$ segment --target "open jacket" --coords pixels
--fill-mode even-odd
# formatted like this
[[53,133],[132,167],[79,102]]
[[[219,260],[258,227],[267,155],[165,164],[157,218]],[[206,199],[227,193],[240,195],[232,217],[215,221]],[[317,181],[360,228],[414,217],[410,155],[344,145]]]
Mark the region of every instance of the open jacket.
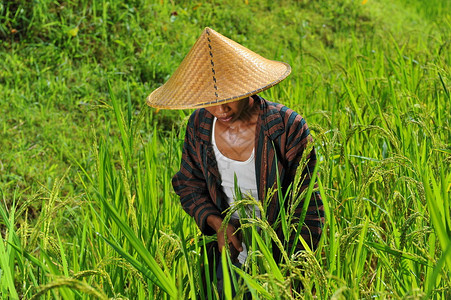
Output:
[[[187,125],[180,170],[174,176],[172,182],[175,191],[180,197],[181,205],[186,212],[193,217],[201,231],[208,236],[216,233],[206,222],[208,215],[217,215],[224,218],[224,211],[229,207],[221,186],[221,180],[211,140],[212,127],[214,116],[205,109],[198,109],[191,115]],[[260,103],[259,117],[257,123],[255,141],[255,165],[258,195],[260,200],[265,199],[267,191],[277,187],[277,171],[284,195],[294,179],[297,169],[307,143],[313,142],[306,123],[302,117],[292,110],[282,105],[266,101],[258,95],[253,95],[254,99]],[[310,201],[301,234],[310,246],[315,249],[320,237],[324,220],[323,205],[319,193],[314,192]],[[309,162],[302,172],[304,180],[299,192],[308,187],[316,162],[316,155],[314,147],[307,156]],[[279,213],[279,200],[276,192],[267,207],[267,219],[271,225],[275,223]],[[296,208],[295,217],[299,218],[303,207],[304,199]],[[292,244],[294,235],[283,240],[288,240]],[[280,228],[276,228],[280,238],[281,232]],[[298,247],[302,248],[301,243],[297,243]]]

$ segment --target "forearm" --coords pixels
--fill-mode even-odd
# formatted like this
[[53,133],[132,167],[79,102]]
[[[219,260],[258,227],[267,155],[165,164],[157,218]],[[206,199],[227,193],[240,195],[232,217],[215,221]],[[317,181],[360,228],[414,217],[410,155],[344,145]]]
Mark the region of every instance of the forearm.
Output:
[[[213,227],[208,223],[208,219],[213,217],[220,218],[221,213],[214,203],[211,200],[209,195],[200,194],[194,192],[190,193],[190,194],[180,198],[182,207],[189,215],[193,217],[196,223],[204,235],[212,235],[216,233],[221,225],[217,228]],[[218,226],[214,222],[213,226]]]

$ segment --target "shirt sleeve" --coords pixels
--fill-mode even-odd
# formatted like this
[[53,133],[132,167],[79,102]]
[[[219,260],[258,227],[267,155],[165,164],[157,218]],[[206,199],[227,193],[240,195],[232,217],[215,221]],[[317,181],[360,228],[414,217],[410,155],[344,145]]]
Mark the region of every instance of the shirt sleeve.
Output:
[[[293,198],[299,197],[309,186],[317,161],[315,149],[313,146],[313,140],[306,122],[300,115],[295,114],[293,122],[288,128],[286,150],[286,155],[288,168],[287,177],[291,180],[295,179],[297,172],[300,172],[299,186],[292,185],[298,191]],[[324,209],[321,197],[318,191],[314,191],[310,197],[300,234],[311,248],[312,250],[316,249],[322,233],[322,229],[324,222]],[[297,203],[294,213],[295,224],[301,217],[304,203],[308,199],[302,199],[298,202],[294,198],[292,203]],[[289,248],[291,249],[295,237],[294,233],[290,238]],[[296,250],[303,250],[302,244],[298,241],[296,245]],[[314,188],[318,187],[316,182]]]
[[209,215],[215,215],[222,216],[219,210],[213,202],[210,196],[206,179],[202,170],[202,160],[201,145],[197,142],[196,144],[194,124],[195,114],[193,114],[188,122],[185,137],[182,155],[180,170],[176,173],[172,179],[172,183],[174,190],[180,197],[180,202],[184,210],[191,216],[192,216],[203,234],[210,235],[217,233],[207,224],[207,219]]

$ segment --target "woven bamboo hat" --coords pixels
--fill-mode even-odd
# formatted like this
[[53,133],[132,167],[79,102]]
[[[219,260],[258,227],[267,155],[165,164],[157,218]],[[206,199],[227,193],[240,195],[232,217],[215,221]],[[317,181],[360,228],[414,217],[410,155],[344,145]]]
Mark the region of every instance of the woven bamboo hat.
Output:
[[203,32],[175,72],[166,83],[151,93],[147,98],[147,104],[152,107],[163,109],[184,109],[206,107],[239,100],[258,93],[275,85],[287,77],[291,71],[291,67],[286,63],[267,59],[207,27]]

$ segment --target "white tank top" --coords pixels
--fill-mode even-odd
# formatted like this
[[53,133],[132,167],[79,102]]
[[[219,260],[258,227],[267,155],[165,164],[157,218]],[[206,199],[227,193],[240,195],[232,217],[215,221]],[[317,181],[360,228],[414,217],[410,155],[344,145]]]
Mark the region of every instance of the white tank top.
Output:
[[[215,129],[216,119],[214,117],[212,133],[212,144],[222,182],[221,184],[224,192],[227,197],[227,201],[229,205],[233,204],[236,198],[234,186],[234,178],[236,174],[237,184],[240,189],[243,198],[250,194],[253,198],[258,200],[258,193],[256,181],[254,148],[251,155],[246,161],[237,161],[227,157],[220,152],[217,146],[215,138]],[[255,217],[260,218],[261,214],[257,206],[247,207],[246,210],[248,217],[252,217],[255,208]],[[243,251],[239,254],[238,259],[242,265],[247,257],[247,249],[243,242]],[[232,218],[240,219],[238,213],[234,211]]]

